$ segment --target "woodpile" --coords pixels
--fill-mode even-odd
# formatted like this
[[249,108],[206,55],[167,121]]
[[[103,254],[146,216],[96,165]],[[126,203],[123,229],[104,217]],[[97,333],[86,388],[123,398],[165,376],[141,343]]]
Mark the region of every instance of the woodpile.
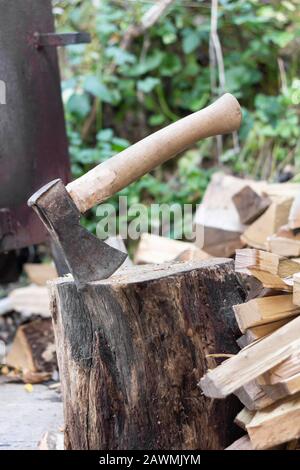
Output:
[[20,380],[25,383],[35,384],[47,381],[57,374],[57,364],[53,330],[49,304],[49,297],[46,282],[58,276],[52,264],[27,264],[23,267],[31,284],[23,287],[17,287],[11,290],[5,298],[0,300],[0,318],[1,334],[0,338],[5,344],[5,354],[0,358],[2,366],[1,373],[9,380]]
[[[268,296],[257,297],[233,307],[238,325],[243,336],[237,342],[242,347],[241,351],[215,368],[208,371],[200,381],[200,387],[206,396],[214,398],[224,398],[234,393],[246,408],[236,416],[235,423],[248,432],[248,436],[230,446],[229,449],[255,449],[259,450],[272,448],[300,438],[300,324],[299,291],[300,265],[296,262],[273,253],[247,248],[236,252],[235,271],[255,277],[262,281],[270,275],[274,277],[274,283],[268,282]],[[281,279],[282,287],[278,286]]]
[[195,223],[198,236],[196,242],[199,248],[213,256],[234,256],[235,250],[247,246],[262,250],[266,250],[285,256],[300,256],[300,235],[295,232],[297,218],[296,214],[300,211],[297,197],[300,190],[300,186],[294,183],[270,184],[265,181],[260,182],[239,178],[221,173],[215,173],[206,191],[195,217]]
[[[213,244],[211,240],[219,240],[225,228],[230,233],[222,247],[230,255],[235,248],[235,269],[248,288],[248,296],[246,302],[233,306],[235,317],[242,336],[236,341],[241,349],[239,353],[222,362],[222,364],[208,370],[198,384],[207,397],[223,399],[232,394],[236,395],[245,407],[235,418],[235,423],[248,433],[227,448],[231,450],[272,449],[279,448],[294,449],[299,447],[300,429],[300,268],[298,256],[300,256],[300,185],[289,183],[279,185],[241,180],[228,175],[216,174],[196,216],[196,223],[201,224],[204,231],[204,240],[203,249],[211,254],[219,252],[220,244]],[[239,239],[234,247],[232,233],[239,234]],[[205,232],[215,236],[205,241]],[[216,216],[209,214],[211,207]],[[223,205],[219,205],[219,201],[223,201]]]
[[210,255],[198,248],[195,244],[171,239],[152,234],[144,233],[142,236],[134,257],[135,264],[157,264],[172,261],[181,261],[204,260],[210,258]]

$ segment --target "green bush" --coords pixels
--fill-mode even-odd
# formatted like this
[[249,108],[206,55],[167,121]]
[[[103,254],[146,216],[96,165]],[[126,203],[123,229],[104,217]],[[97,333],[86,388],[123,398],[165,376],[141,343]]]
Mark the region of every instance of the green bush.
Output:
[[[187,1],[175,0],[163,17],[151,29],[135,38],[127,49],[123,49],[122,44],[130,27],[137,24],[144,13],[153,3],[144,1],[98,0],[89,1],[54,1],[57,26],[60,31],[80,30],[89,31],[92,36],[92,44],[68,47],[61,52],[62,85],[72,162],[73,175],[77,177],[151,132],[205,106],[221,92],[219,88],[212,89],[211,81],[209,49],[211,3],[197,0]],[[218,165],[229,168],[234,173],[257,178],[275,179],[287,163],[293,164],[299,172],[300,161],[299,155],[300,53],[299,41],[300,25],[299,0],[271,1],[219,0],[218,30],[224,58],[226,89],[238,98],[243,108],[244,117],[239,136],[239,152],[230,135],[223,138],[223,153],[217,158],[215,138],[204,141],[175,161],[170,162],[125,189],[122,193],[128,195],[130,201],[196,203],[200,201],[211,174]],[[85,222],[93,230],[95,218],[92,210]],[[116,196],[111,200],[116,204]]]

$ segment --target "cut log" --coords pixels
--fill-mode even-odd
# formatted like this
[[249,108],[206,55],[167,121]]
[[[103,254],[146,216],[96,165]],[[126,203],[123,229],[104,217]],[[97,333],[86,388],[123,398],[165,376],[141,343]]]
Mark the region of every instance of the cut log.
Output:
[[288,395],[292,395],[300,391],[300,351],[299,351],[276,366],[266,372],[257,379],[260,384],[269,395],[276,393],[277,395],[281,394],[282,398]]
[[294,395],[300,391],[300,373],[288,378],[280,381],[274,384],[270,385],[265,384],[261,386],[266,392],[270,397],[278,397],[282,398],[287,396]]
[[293,303],[296,305],[300,306],[300,273],[296,273],[298,274],[294,274],[293,279]]
[[296,229],[300,228],[300,191],[297,196],[295,198],[291,207],[288,219],[288,224],[289,228],[293,230]]
[[238,192],[233,195],[232,199],[235,206],[238,212],[240,219],[241,223],[246,225],[250,224],[255,221],[258,217],[264,213],[271,203],[271,199],[266,195],[261,196],[249,186],[246,186]]
[[248,248],[236,250],[235,265],[235,270],[238,272],[242,272],[247,274],[249,268],[255,268],[259,270],[268,271],[269,273],[277,275],[278,273],[279,260],[279,256],[267,252],[262,250]]
[[233,440],[232,421],[235,415],[237,401],[213,402],[202,395],[196,383],[206,368],[216,366],[215,358],[206,356],[212,353],[234,353],[237,349],[235,342],[237,327],[231,306],[245,296],[233,268],[233,261],[223,259],[199,262],[138,266],[105,280],[89,284],[80,293],[71,279],[61,279],[51,283],[52,309],[63,395],[66,431],[65,436],[65,448],[70,449],[222,449]]
[[18,311],[25,315],[30,317],[31,315],[36,314],[40,315],[46,318],[50,317],[49,302],[49,297],[47,289],[45,286],[30,285],[25,287],[15,289],[9,293],[9,298],[14,311]]
[[236,250],[235,266],[236,272],[243,272],[247,274],[249,269],[254,268],[255,270],[266,271],[281,278],[285,278],[291,276],[295,273],[299,272],[299,263],[284,257],[280,256],[276,254],[256,249],[246,249]]
[[257,326],[251,327],[253,328],[248,328],[245,333],[246,341],[247,345],[272,333],[287,323],[291,320],[290,318],[286,318],[281,320]]
[[175,240],[146,233],[143,233],[141,237],[134,259],[135,264],[152,264],[168,262],[176,259],[182,261],[186,260],[179,257],[188,251],[190,258],[192,253],[196,259],[202,260],[210,258],[208,254],[201,250],[195,245],[191,243]]
[[249,342],[245,334],[241,336],[236,340],[237,343],[240,348],[241,349],[242,349],[249,345],[252,342]]
[[245,332],[241,337],[237,339],[237,343],[241,349],[245,348],[245,347],[250,345],[255,342],[264,338],[278,329],[290,321],[293,317],[292,318],[288,318],[265,324],[256,326],[251,328],[248,328]]
[[252,247],[260,249],[266,249],[267,245],[267,239],[272,235],[283,225],[287,223],[288,215],[293,199],[285,197],[280,197],[277,201],[272,203],[265,213],[258,218],[254,223],[247,228],[241,237],[242,241]]
[[300,343],[299,335],[300,321],[300,317],[297,317],[273,333],[265,338],[247,347],[235,356],[227,360],[213,370],[208,371],[206,375],[200,380],[200,385],[205,395],[215,398],[224,398],[257,377],[284,360],[299,349]]
[[251,411],[246,408],[243,408],[238,414],[235,418],[234,423],[244,430],[246,430],[246,426],[250,423],[252,419],[255,414],[255,411]]
[[[105,243],[114,248],[117,249],[122,252],[128,254],[126,246],[124,242],[124,241],[120,235],[116,235],[118,236],[112,236],[108,237],[105,241]],[[126,269],[132,266],[132,262],[128,255],[123,263],[120,267],[119,270]]]
[[41,286],[46,285],[47,281],[52,280],[58,277],[58,275],[55,267],[53,264],[31,263],[24,264],[24,269],[31,283]]
[[51,319],[38,319],[20,326],[17,331],[16,335],[11,348],[6,358],[6,364],[17,369],[34,372],[51,372],[57,368],[56,356],[55,351],[54,337]]
[[253,299],[246,303],[234,306],[234,310],[237,322],[242,333],[244,333],[248,328],[292,317],[300,313],[300,307],[293,304],[293,297],[291,293],[286,295],[279,295],[254,299]]
[[271,289],[276,291],[289,292],[293,291],[292,283],[292,278],[288,278],[282,279],[278,275],[272,274],[268,272],[252,268],[249,268],[249,272],[259,281],[260,281],[264,289]]
[[214,174],[210,183],[206,190],[203,200],[196,213],[195,218],[195,222],[196,230],[198,234],[196,243],[208,253],[214,256],[231,256],[237,248],[244,246],[240,239],[240,235],[245,230],[245,226],[240,222],[239,216],[232,200],[234,193],[246,185],[247,181],[220,173]]
[[49,431],[45,432],[38,444],[38,450],[64,450],[64,446],[63,439],[64,441],[63,433],[61,432],[60,432]]
[[266,407],[274,403],[277,399],[282,398],[282,396],[275,398],[269,396],[258,383],[256,380],[254,380],[249,382],[242,387],[241,387],[234,392],[241,402],[247,409],[251,411],[264,409]]
[[291,238],[280,237],[276,235],[267,237],[266,248],[271,252],[283,256],[297,257],[300,256],[300,240],[295,240]]
[[299,395],[295,397],[289,397],[266,409],[257,412],[251,421],[247,426],[247,430],[252,444],[254,448],[259,450],[271,448],[282,443],[284,443],[300,437],[300,400]]

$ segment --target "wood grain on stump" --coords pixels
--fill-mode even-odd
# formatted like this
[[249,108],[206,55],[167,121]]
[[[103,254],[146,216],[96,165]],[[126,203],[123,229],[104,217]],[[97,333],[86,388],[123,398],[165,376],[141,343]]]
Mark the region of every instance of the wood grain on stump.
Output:
[[231,423],[238,410],[236,400],[232,398],[221,401],[208,399],[202,395],[197,383],[207,369],[215,366],[215,359],[206,355],[214,353],[234,353],[238,350],[235,342],[238,332],[231,305],[243,302],[244,292],[234,271],[232,259],[213,259],[206,261],[134,267],[105,280],[89,284],[79,293],[72,279],[68,278],[53,281],[50,286],[52,303],[52,311],[63,392],[65,423],[65,441],[67,449],[220,449],[225,447],[237,437]]

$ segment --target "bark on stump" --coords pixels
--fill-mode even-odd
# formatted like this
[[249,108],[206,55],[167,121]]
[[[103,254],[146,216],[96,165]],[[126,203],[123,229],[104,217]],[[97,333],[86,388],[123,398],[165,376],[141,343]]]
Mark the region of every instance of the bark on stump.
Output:
[[233,397],[222,401],[205,398],[196,384],[207,369],[215,366],[215,359],[206,356],[212,353],[235,353],[237,349],[236,343],[237,327],[231,306],[244,301],[244,292],[234,272],[232,260],[223,259],[150,266],[138,266],[102,281],[88,284],[79,294],[72,279],[65,278],[51,282],[52,311],[63,394],[65,423],[65,443],[67,449],[223,449],[236,438],[236,431],[232,423],[239,406]]

